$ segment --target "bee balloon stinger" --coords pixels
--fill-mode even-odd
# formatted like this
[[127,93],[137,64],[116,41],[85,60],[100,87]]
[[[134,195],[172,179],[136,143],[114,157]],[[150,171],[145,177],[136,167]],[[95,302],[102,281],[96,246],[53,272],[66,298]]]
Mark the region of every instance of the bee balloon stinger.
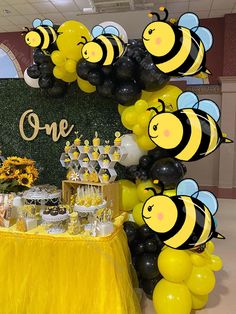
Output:
[[147,188],[146,190],[152,190],[155,195],[151,197],[144,203],[142,211],[143,220],[153,231],[157,233],[161,241],[171,248],[183,250],[197,248],[213,238],[221,239],[225,239],[224,236],[217,232],[214,217],[213,217],[218,209],[218,203],[215,197],[211,192],[205,191],[199,191],[199,187],[195,181],[191,179],[185,179],[180,182],[177,188],[177,195],[170,197],[163,195],[164,185],[159,181],[158,183],[161,187],[160,195],[156,193],[155,189],[151,188]]

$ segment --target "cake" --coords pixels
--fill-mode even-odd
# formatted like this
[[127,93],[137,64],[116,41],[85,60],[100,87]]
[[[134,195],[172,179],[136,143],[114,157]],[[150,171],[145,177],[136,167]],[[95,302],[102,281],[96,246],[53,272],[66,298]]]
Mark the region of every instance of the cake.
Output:
[[106,201],[104,200],[99,187],[89,186],[79,186],[77,190],[77,194],[75,203],[74,207],[74,211],[87,213],[85,212],[94,212],[99,209],[104,208],[106,205]]
[[25,204],[28,205],[39,205],[54,206],[58,205],[61,201],[61,191],[57,189],[57,187],[49,185],[40,185],[31,188],[23,193],[23,199],[25,200]]
[[96,130],[95,135],[95,137],[93,139],[93,146],[99,146],[101,141],[100,140],[99,136],[98,138],[98,133]]

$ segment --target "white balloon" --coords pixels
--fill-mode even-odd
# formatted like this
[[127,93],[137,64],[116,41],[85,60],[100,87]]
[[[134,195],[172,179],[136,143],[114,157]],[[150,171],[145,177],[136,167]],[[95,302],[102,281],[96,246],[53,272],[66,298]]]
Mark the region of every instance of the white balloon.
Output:
[[39,83],[38,84],[39,80],[40,79],[34,79],[28,76],[27,72],[27,68],[24,72],[24,79],[27,85],[28,85],[33,88],[40,88]]
[[140,157],[147,154],[147,151],[141,149],[138,145],[136,140],[136,136],[133,134],[126,134],[121,137],[121,146],[124,147],[127,153],[127,155],[125,159],[121,161],[120,160],[120,164],[127,167],[133,165],[137,165],[139,162]]
[[111,21],[106,21],[98,24],[100,25],[104,28],[106,28],[108,26],[112,26],[117,28],[120,34],[119,37],[125,42],[123,43],[128,43],[128,38],[127,33],[123,27],[119,24],[115,22]]

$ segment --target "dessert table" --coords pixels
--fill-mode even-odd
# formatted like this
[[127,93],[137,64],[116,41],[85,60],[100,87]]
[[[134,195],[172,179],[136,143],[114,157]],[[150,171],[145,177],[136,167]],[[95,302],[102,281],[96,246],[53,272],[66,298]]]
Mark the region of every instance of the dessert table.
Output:
[[15,231],[14,227],[8,228],[0,228],[0,267],[1,271],[0,282],[0,313],[5,314],[105,314],[137,314],[141,313],[139,301],[134,289],[137,284],[136,278],[131,265],[130,255],[126,238],[122,225],[125,218],[124,214],[116,218],[115,225],[115,232],[111,235],[103,238],[80,235],[72,236],[66,233],[50,235],[40,226],[26,233],[22,233]]

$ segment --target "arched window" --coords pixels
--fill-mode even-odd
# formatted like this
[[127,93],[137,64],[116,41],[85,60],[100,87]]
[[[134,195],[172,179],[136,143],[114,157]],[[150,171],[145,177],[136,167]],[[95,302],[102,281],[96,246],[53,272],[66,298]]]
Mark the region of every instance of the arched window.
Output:
[[3,44],[0,44],[0,78],[19,78],[23,77],[23,74],[20,65],[15,56],[7,46]]

